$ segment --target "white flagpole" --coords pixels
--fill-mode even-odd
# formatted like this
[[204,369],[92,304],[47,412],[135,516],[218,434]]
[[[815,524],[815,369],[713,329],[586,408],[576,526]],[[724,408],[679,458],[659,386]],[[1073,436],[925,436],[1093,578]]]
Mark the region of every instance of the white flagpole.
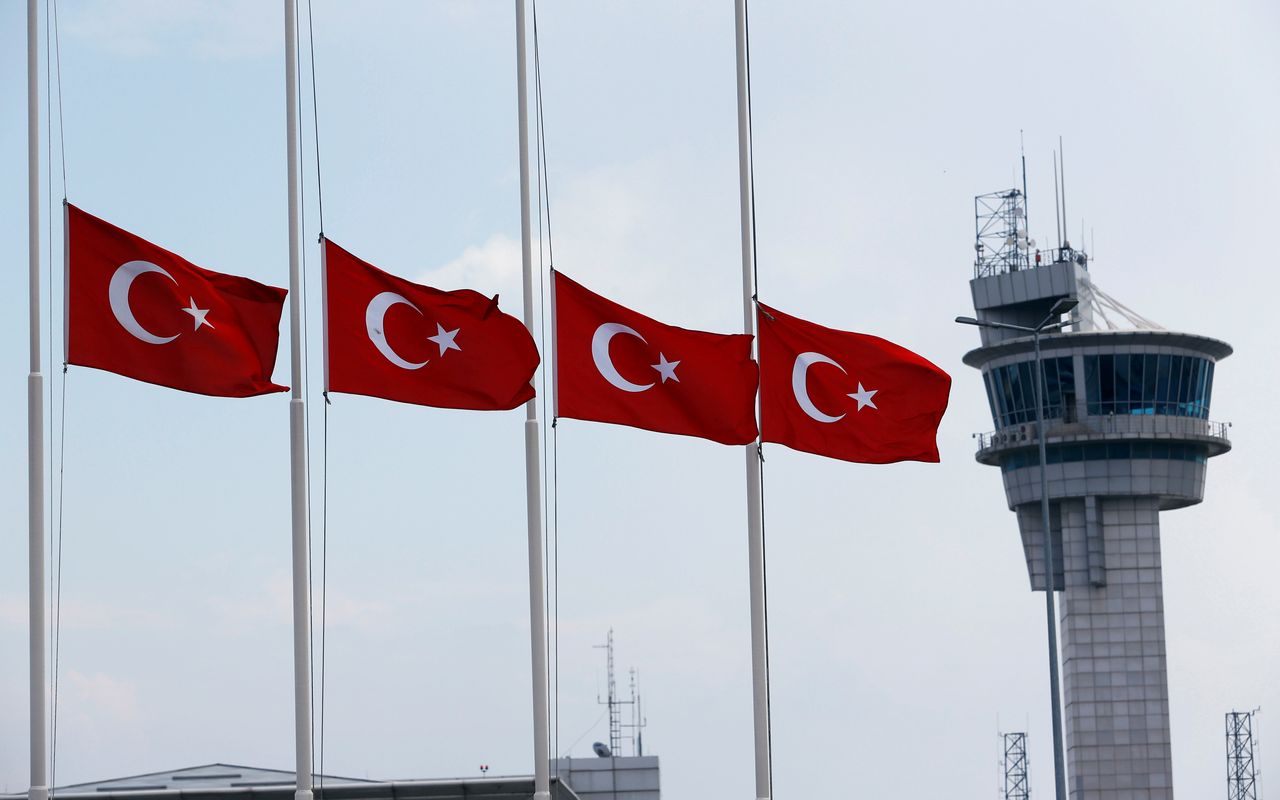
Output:
[[44,385],[41,369],[40,320],[40,234],[38,43],[37,0],[27,0],[28,136],[29,254],[29,314],[30,370],[28,378],[28,505],[29,527],[29,581],[30,777],[29,800],[45,800],[48,795],[46,771],[46,707],[44,539],[44,457],[43,422]]
[[312,800],[310,677],[310,587],[308,581],[308,541],[307,456],[301,334],[302,308],[300,269],[298,139],[296,9],[295,0],[284,0],[287,144],[290,325],[291,351],[291,386],[290,414],[293,618],[296,779],[295,800]]
[[[771,799],[770,728],[768,697],[768,667],[766,653],[765,603],[761,481],[758,441],[745,449],[747,500],[753,693],[756,797],[762,800]],[[741,240],[744,332],[755,335],[755,318],[754,243],[751,190],[749,109],[748,105],[745,0],[735,0],[736,58]]]
[[[535,800],[550,800],[546,635],[542,549],[542,526],[540,458],[540,441],[537,398],[532,398],[526,405],[525,442],[530,622],[533,695]],[[515,0],[517,39],[518,113],[524,321],[531,334],[535,335],[533,271],[531,249],[530,178],[528,131],[528,109],[526,67],[526,33],[524,0]]]

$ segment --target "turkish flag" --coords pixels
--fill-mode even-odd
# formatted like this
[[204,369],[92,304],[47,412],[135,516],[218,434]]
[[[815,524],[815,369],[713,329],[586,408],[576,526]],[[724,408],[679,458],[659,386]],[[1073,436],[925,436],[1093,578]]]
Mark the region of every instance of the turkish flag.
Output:
[[536,396],[531,382],[540,360],[535,343],[521,321],[498,310],[497,297],[490,298],[470,289],[444,291],[422,286],[387,273],[359,259],[332,242],[325,239],[326,389],[430,406],[478,410],[505,410],[517,407]]
[[761,427],[763,440],[786,445],[794,449],[853,462],[884,463],[911,460],[937,463],[936,431],[947,406],[951,377],[926,359],[898,345],[874,336],[830,329],[758,304],[758,323],[761,376]]
[[654,431],[695,436],[737,446],[756,441],[755,400],[759,371],[751,357],[751,337],[745,334],[727,335],[688,330],[658,322],[593,293],[557,271],[553,283],[557,416],[620,424]]
[[271,381],[278,346],[279,326],[286,290],[261,284],[246,278],[209,271],[67,203],[68,247],[66,363],[106,370],[138,380],[195,393],[218,396],[243,397],[289,390]]

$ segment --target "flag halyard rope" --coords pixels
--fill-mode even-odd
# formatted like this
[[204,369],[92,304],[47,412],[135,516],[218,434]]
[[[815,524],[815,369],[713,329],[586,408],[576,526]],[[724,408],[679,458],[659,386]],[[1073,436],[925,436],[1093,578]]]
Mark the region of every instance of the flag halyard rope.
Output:
[[[50,675],[50,703],[49,796],[54,797],[56,784],[60,676],[61,609],[63,574],[63,527],[66,425],[66,398],[67,370],[64,362],[61,372],[61,387],[54,378],[55,339],[54,332],[54,275],[53,264],[55,219],[64,219],[54,210],[67,201],[66,153],[61,75],[60,40],[56,0],[47,0],[45,8],[46,180],[49,198],[47,227],[48,243],[47,311],[46,315],[49,383],[48,439],[50,450],[57,453],[56,484],[54,459],[49,461],[49,525],[53,533],[50,539],[50,576],[49,583],[51,612],[49,616],[52,671]],[[56,100],[62,203],[56,205],[53,199],[53,107]],[[58,424],[55,437],[54,409],[55,393],[59,396]]]
[[313,146],[315,153],[315,162],[318,212],[319,235],[318,240],[322,242],[324,235],[323,188],[321,171],[320,144],[318,122],[318,110],[317,87],[315,55],[314,31],[311,0],[307,0],[308,54],[310,69],[312,96],[313,138]]
[[[319,696],[317,704],[315,675],[317,670],[315,655],[316,643],[314,590],[311,594],[312,605],[309,609],[311,662],[311,696],[313,787],[317,800],[324,795],[327,656],[327,568],[328,464],[329,395],[326,387],[322,392],[323,401],[321,447],[320,547],[319,656]],[[317,243],[323,244],[325,236],[323,189],[318,116],[318,96],[313,8],[311,0],[307,0],[307,54],[311,87],[311,105],[314,160],[317,201]],[[302,253],[304,371],[306,386],[310,386],[309,329],[307,322],[306,236],[304,231]],[[313,580],[314,553],[312,545],[312,516],[308,513],[308,559],[309,583]],[[308,463],[307,488],[309,510],[312,502],[310,462]],[[310,407],[306,407],[306,439],[311,442]],[[305,231],[305,192],[300,192],[303,226]],[[298,116],[302,119],[303,103],[299,93]],[[296,54],[301,72],[301,47]],[[301,19],[296,19],[296,25],[301,28]],[[300,134],[299,148],[304,143]]]

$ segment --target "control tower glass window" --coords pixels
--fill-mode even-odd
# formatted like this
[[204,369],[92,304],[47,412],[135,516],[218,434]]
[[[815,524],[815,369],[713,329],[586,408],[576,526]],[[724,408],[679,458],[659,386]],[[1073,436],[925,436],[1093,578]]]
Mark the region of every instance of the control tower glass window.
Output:
[[[1035,365],[1033,360],[991,369],[985,377],[989,400],[996,425],[1002,427],[1035,421]],[[1073,413],[1075,404],[1074,362],[1071,356],[1043,359],[1045,374],[1044,410],[1046,418],[1061,418]]]
[[1165,354],[1134,353],[1084,356],[1085,385],[1089,415],[1109,415],[1113,414],[1189,416],[1206,419],[1209,413],[1214,364],[1205,358]]

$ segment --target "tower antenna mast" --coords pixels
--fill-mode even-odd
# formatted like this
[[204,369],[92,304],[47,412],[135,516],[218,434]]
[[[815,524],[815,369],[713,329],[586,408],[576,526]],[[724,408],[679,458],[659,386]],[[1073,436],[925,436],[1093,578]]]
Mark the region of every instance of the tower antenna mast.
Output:
[[[1063,147],[1062,136],[1059,137],[1060,142],[1058,152],[1060,178],[1061,180],[1061,204],[1062,226],[1062,234],[1064,238],[1068,235],[1067,220],[1067,213],[1065,199],[1065,161]],[[1069,242],[1065,243],[1069,246]]]
[[623,705],[629,705],[632,701],[622,701],[618,699],[615,680],[613,629],[609,628],[606,643],[602,645],[595,645],[595,649],[604,649],[606,653],[607,686],[605,699],[596,698],[598,703],[607,705],[607,714],[609,722],[609,748],[612,755],[617,756],[621,755],[622,727],[621,714]]
[[642,698],[639,688],[639,671],[633,667],[629,669],[630,687],[631,723],[622,726],[631,729],[632,756],[643,756],[643,728],[647,727],[647,719],[643,711]]
[[1055,151],[1053,161],[1054,183],[1055,213],[1055,225],[1057,245],[1059,252],[1062,250],[1062,240],[1061,215],[1059,201],[1059,183],[1057,154]]
[[1020,129],[1020,148],[1022,175],[1023,191],[1023,223],[1025,234],[1025,238],[1029,238],[1031,231],[1029,224],[1029,210],[1026,162],[1024,132]]

